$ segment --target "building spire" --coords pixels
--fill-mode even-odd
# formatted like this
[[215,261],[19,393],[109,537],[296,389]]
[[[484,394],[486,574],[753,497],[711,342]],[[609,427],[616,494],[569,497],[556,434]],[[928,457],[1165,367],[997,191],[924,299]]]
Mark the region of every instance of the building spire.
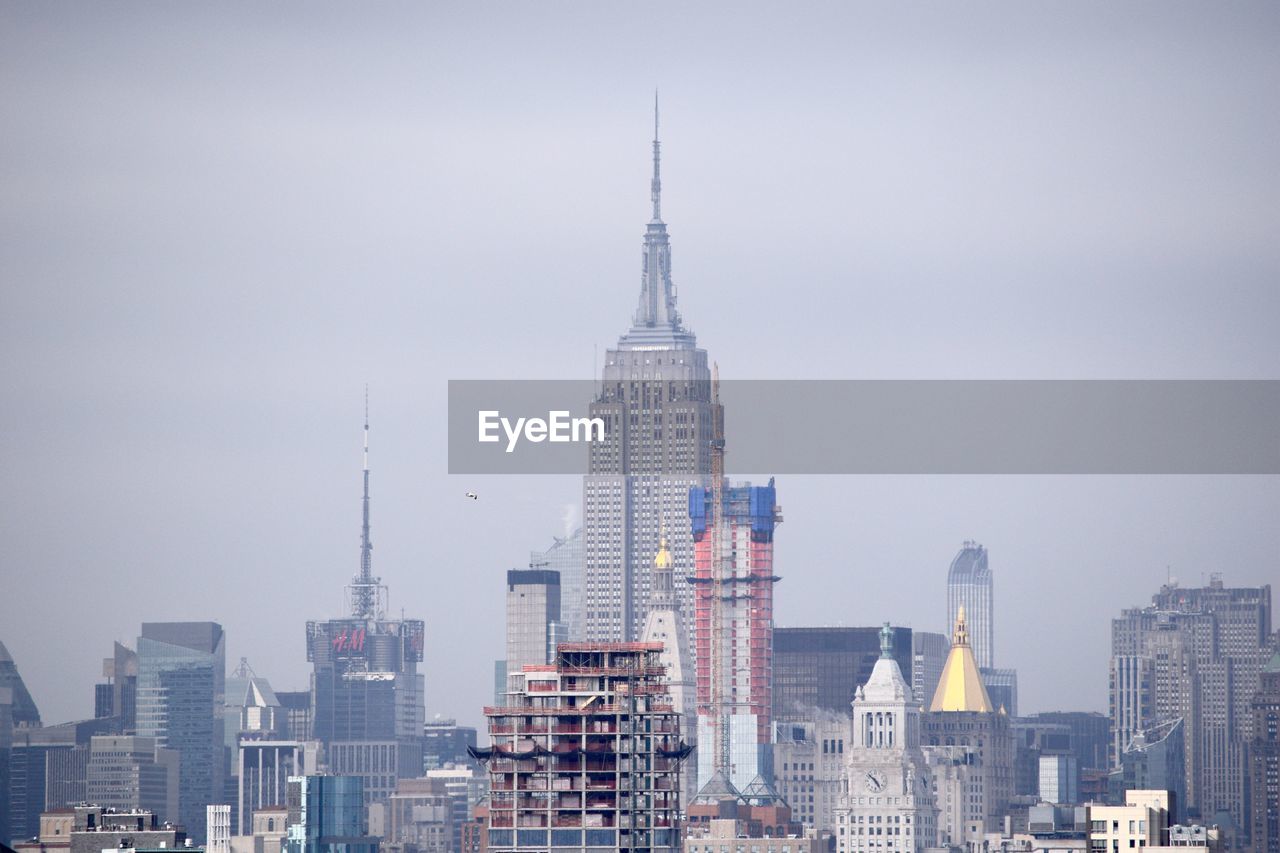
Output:
[[651,182],[651,199],[653,207],[652,221],[656,223],[661,222],[660,198],[661,194],[660,163],[659,114],[658,92],[655,88],[654,111],[653,167],[653,176]]
[[379,617],[380,590],[380,579],[372,575],[372,546],[370,530],[370,506],[369,431],[368,388],[366,384],[365,391],[365,407],[363,449],[363,484],[360,571],[353,579],[350,588],[352,615],[357,618],[370,619]]
[[960,604],[957,614],[953,634],[953,645],[960,646],[968,646],[968,634],[966,622],[966,618],[964,606]]
[[642,263],[642,281],[641,292],[631,331],[620,340],[620,349],[639,347],[647,349],[693,346],[695,342],[694,335],[683,327],[676,305],[677,290],[671,278],[671,250],[666,226],[662,219],[661,206],[661,152],[658,93],[655,89],[654,109],[653,168],[651,183],[652,216],[645,229]]
[[953,711],[972,711],[990,713],[995,711],[969,644],[964,607],[960,606],[957,613],[952,644],[930,706],[930,712]]

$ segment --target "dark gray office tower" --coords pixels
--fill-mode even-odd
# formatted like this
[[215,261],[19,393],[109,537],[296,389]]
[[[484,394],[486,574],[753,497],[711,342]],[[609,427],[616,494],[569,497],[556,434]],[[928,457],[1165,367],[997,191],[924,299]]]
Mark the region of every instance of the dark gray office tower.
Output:
[[1040,756],[1062,756],[1075,757],[1070,728],[1064,724],[1028,719],[1014,719],[1011,724],[1014,743],[1014,783],[1013,792],[1015,796],[1040,796]]
[[205,839],[206,807],[221,801],[225,761],[223,738],[223,716],[225,673],[225,636],[221,625],[211,622],[177,622],[173,623],[144,623],[137,643],[138,677],[136,718],[138,736],[154,738],[159,746],[178,752],[180,769],[178,819],[194,839]]
[[1250,701],[1259,687],[1264,648],[1271,632],[1271,587],[1227,588],[1216,574],[1205,588],[1184,588],[1172,583],[1162,586],[1149,607],[1126,610],[1112,624],[1111,699],[1116,760],[1138,732],[1181,718],[1184,724],[1187,816],[1213,821],[1226,815],[1247,833],[1249,797],[1245,744],[1254,736]]
[[541,569],[514,569],[507,571],[506,611],[506,664],[508,673],[521,673],[525,665],[546,665],[554,661],[556,645],[565,640],[560,622],[561,592],[559,573],[553,570]]
[[[882,629],[877,627],[798,627],[794,628],[775,628],[773,634],[773,671],[772,714],[774,721],[801,721],[813,719],[812,708],[845,715],[852,714],[852,700],[857,686],[868,681],[876,662],[881,656],[880,633]],[[893,655],[905,680],[911,683],[913,662],[911,628],[893,627]]]
[[1018,688],[1017,673],[1015,669],[997,668],[984,668],[980,671],[992,703],[997,709],[1003,708],[1011,717],[1016,717],[1018,710]]
[[384,799],[393,790],[398,777],[418,777],[422,771],[422,740],[424,720],[424,682],[416,667],[423,659],[424,622],[387,617],[387,588],[372,574],[368,450],[368,415],[365,407],[362,526],[359,570],[348,586],[350,616],[306,623],[307,656],[314,667],[311,681],[312,737],[325,743],[329,770],[338,775],[363,777],[363,795],[372,800]]
[[8,795],[8,835],[2,841],[29,839],[38,835],[40,814],[48,809],[65,806],[64,802],[49,803],[47,796],[50,781],[50,767],[54,768],[55,778],[63,756],[71,753],[76,747],[74,727],[61,726],[45,728],[25,726],[14,731],[9,760],[9,776],[6,790]]
[[276,691],[276,697],[280,704],[284,717],[283,735],[295,741],[303,741],[312,740],[312,698],[310,689],[305,691]]
[[1074,711],[1054,711],[1040,713],[1020,718],[1018,722],[1032,725],[1041,724],[1058,724],[1066,727],[1071,732],[1071,749],[1078,759],[1080,770],[1104,770],[1110,768],[1109,753],[1110,748],[1109,719],[1106,715],[1096,712]]
[[15,727],[40,726],[39,712],[7,648],[0,641],[0,842],[9,840],[12,829],[10,825],[10,803],[11,783],[10,751]]
[[475,727],[461,726],[453,719],[446,719],[438,716],[424,725],[424,771],[443,768],[448,764],[469,766],[479,770],[479,765],[469,753],[467,748],[477,746],[477,731]]
[[[711,468],[711,377],[706,350],[698,348],[694,333],[685,327],[676,306],[676,289],[671,277],[671,248],[660,208],[660,153],[655,102],[655,137],[653,143],[652,214],[644,236],[641,293],[631,328],[606,355],[599,387],[589,413],[605,421],[606,439],[592,444],[584,486],[584,575],[582,631],[586,641],[631,641],[641,636],[650,598],[650,571],[664,534],[675,565],[676,592],[686,613],[694,611],[688,576],[693,573],[693,545],[688,513],[689,487],[706,485]],[[688,647],[692,649],[691,620]]]
[[95,718],[114,720],[115,731],[121,734],[132,734],[136,727],[136,698],[138,675],[138,654],[116,641],[111,658],[103,658],[103,674],[105,681],[95,685]]

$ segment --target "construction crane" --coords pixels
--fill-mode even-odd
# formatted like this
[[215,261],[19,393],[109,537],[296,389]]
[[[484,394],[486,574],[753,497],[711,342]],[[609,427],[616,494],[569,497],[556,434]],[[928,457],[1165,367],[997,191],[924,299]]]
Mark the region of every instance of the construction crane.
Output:
[[711,517],[708,531],[711,579],[711,613],[710,638],[711,656],[710,701],[715,740],[714,749],[714,767],[729,775],[730,735],[724,691],[726,654],[723,606],[727,565],[724,523],[724,457],[725,449],[723,408],[720,404],[718,364],[713,364],[712,383],[711,491]]

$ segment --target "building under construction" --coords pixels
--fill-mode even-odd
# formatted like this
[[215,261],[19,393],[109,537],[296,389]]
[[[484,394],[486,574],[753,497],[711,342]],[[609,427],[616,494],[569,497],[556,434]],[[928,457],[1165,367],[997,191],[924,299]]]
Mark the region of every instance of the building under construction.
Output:
[[695,647],[698,719],[698,787],[707,784],[717,772],[739,789],[772,777],[770,741],[772,691],[773,586],[779,579],[773,572],[773,546],[775,527],[781,520],[773,479],[764,487],[745,485],[727,487],[720,470],[710,489],[691,489],[689,507],[695,550]]
[[553,665],[528,665],[509,675],[508,706],[485,708],[491,746],[471,749],[473,756],[487,764],[490,785],[487,850],[499,851],[564,849],[638,851],[675,851],[680,849],[680,765],[691,749],[681,741],[679,713],[666,700],[665,668],[660,664],[661,643],[596,643],[561,643]]

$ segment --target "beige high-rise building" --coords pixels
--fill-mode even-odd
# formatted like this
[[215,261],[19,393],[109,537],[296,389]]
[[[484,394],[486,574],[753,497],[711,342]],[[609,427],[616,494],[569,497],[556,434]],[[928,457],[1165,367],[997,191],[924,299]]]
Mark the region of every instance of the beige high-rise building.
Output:
[[160,747],[154,737],[104,735],[91,737],[88,760],[87,787],[88,800],[96,805],[121,811],[151,811],[163,821],[177,822],[179,811],[179,752]]

